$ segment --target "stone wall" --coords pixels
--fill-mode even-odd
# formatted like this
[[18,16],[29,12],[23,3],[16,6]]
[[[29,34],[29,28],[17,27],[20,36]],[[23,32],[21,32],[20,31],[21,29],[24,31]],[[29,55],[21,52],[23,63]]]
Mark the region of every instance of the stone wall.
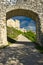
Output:
[[[19,0],[18,1],[16,4],[13,4],[13,5],[12,4],[8,4],[5,0],[0,0],[0,30],[2,30],[2,32],[0,31],[0,46],[2,44],[2,45],[5,45],[7,40],[7,35],[6,35],[6,32],[7,30],[6,30],[6,17],[8,19],[6,15],[8,14],[8,11],[10,13],[8,16],[9,17],[9,16],[11,14],[10,12],[17,9],[25,9],[26,10],[32,11],[37,14],[38,17],[38,20],[37,17],[35,19],[37,21],[37,26],[36,27],[37,27],[37,31],[36,32],[37,32],[37,42],[40,43],[40,45],[42,45],[41,42],[43,42],[42,40],[43,39],[43,0],[27,0],[27,1],[25,1],[23,0],[19,3]],[[11,17],[14,16],[15,14],[12,14]],[[3,25],[4,25],[4,30],[3,30]],[[31,16],[33,16],[34,17],[33,14]],[[3,22],[3,25],[2,25],[2,22]],[[2,38],[3,40],[1,40]],[[4,33],[1,33],[4,32]],[[25,11],[24,11],[26,13]],[[1,37],[1,36],[3,36]],[[23,15],[23,14],[22,15]],[[30,14],[29,14],[30,15]],[[4,20],[4,21],[3,20]],[[2,25],[2,26],[1,25]],[[4,38],[5,38],[5,39]]]
[[7,26],[10,27],[16,28],[19,29],[20,27],[20,21],[16,19],[17,20],[9,19],[7,21]]
[[6,22],[6,7],[2,2],[2,0],[0,0],[0,46],[6,46],[8,44],[7,41],[7,35]]

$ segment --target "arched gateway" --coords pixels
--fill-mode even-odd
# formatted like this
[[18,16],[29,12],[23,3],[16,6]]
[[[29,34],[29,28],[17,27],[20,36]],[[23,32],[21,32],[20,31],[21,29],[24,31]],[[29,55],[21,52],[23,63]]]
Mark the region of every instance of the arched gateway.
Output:
[[43,1],[41,0],[36,1],[38,0],[34,1],[36,0],[25,0],[27,1],[23,0],[19,3],[19,0],[15,3],[17,4],[8,4],[8,2],[4,0],[3,1],[1,0],[0,4],[1,8],[0,6],[1,11],[0,12],[1,12],[0,15],[0,46],[4,46],[8,44],[7,41],[7,28],[6,30],[7,23],[7,19],[8,19],[14,16],[26,16],[31,18],[36,21],[36,36],[37,34],[36,38],[36,42],[41,45],[42,45],[42,40],[43,42],[42,38],[43,40]]

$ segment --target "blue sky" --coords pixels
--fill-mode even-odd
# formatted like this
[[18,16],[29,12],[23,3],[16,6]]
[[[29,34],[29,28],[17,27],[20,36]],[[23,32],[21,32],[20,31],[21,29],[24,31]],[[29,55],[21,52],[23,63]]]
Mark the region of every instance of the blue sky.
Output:
[[20,21],[20,28],[26,28],[24,29],[29,30],[36,31],[36,21],[35,21],[30,18],[23,16],[16,16],[11,18],[14,20],[16,19]]

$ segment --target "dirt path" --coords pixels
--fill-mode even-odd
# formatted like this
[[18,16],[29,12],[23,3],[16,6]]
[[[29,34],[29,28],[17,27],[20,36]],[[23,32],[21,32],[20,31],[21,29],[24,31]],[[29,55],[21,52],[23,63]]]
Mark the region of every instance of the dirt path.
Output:
[[17,41],[22,41],[26,42],[30,42],[32,41],[26,38],[26,37],[21,34],[17,37]]

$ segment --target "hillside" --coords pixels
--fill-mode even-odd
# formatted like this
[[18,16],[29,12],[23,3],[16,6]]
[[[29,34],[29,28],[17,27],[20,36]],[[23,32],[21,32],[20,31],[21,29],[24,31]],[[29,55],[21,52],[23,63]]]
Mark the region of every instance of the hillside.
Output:
[[22,33],[21,31],[14,29],[16,28],[11,27],[7,27],[7,36],[13,39],[17,39],[15,38]]
[[36,42],[36,34],[35,33],[31,31],[26,31],[28,32],[23,33],[24,36],[32,41],[32,42]]
[[17,37],[21,34],[26,37],[26,38],[31,40],[32,42],[36,42],[36,34],[35,34],[31,31],[25,32],[21,32],[21,31],[16,29],[12,27],[7,27],[7,35],[8,37],[17,41]]

